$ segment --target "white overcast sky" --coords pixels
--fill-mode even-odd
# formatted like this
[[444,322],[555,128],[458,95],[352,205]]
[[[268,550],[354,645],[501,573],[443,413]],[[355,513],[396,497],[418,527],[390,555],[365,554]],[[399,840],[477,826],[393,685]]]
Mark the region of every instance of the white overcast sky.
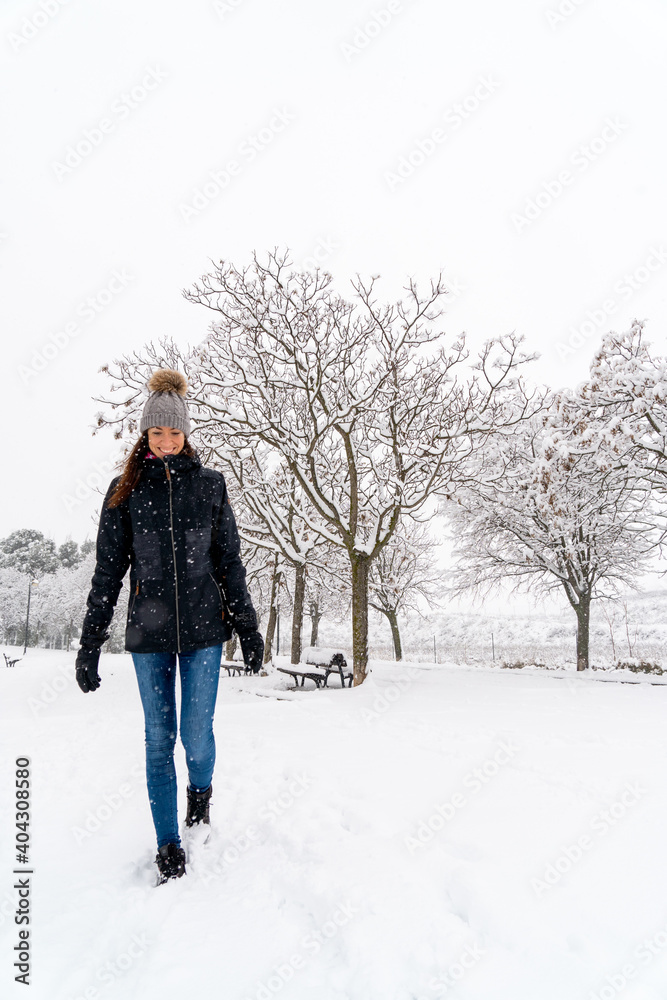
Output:
[[[214,258],[246,262],[253,250],[287,245],[299,264],[318,252],[343,293],[354,273],[382,275],[387,298],[395,294],[408,274],[424,280],[442,269],[454,292],[443,327],[454,337],[465,329],[472,344],[516,330],[541,357],[533,377],[557,386],[581,380],[602,333],[645,317],[648,338],[663,353],[667,326],[666,78],[667,4],[662,0],[377,0],[373,3],[260,0],[141,0],[42,0],[42,4],[4,0],[0,17],[4,199],[0,225],[4,434],[0,537],[22,526],[40,529],[60,541],[94,536],[98,493],[76,502],[99,478],[105,489],[116,448],[109,434],[90,436],[99,394],[106,388],[99,366],[166,333],[185,346],[205,336],[210,315],[180,296]],[[223,191],[214,186],[232,160],[238,165]],[[185,212],[208,181],[205,208]],[[588,321],[577,347],[565,353],[572,333]]]

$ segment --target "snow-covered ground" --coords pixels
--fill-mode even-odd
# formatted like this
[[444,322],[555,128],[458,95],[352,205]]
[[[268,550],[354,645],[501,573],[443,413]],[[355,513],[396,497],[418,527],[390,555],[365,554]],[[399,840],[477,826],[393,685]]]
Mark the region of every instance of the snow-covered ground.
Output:
[[[212,808],[214,828],[210,843],[191,848],[187,877],[157,888],[153,884],[154,837],[143,777],[143,722],[131,661],[127,655],[102,656],[100,691],[84,696],[73,681],[73,654],[32,649],[15,669],[0,669],[0,830],[0,996],[53,1000],[175,1000],[190,996],[245,1000],[429,1000],[441,996],[465,1000],[663,1000],[667,994],[667,725],[667,686],[633,674],[629,684],[563,672],[374,662],[371,676],[361,688],[293,692],[285,675],[222,679],[215,725],[218,751]],[[30,993],[14,982],[18,892],[13,799],[15,760],[26,755],[32,762]],[[177,760],[181,809],[186,795],[183,752],[179,744]]]

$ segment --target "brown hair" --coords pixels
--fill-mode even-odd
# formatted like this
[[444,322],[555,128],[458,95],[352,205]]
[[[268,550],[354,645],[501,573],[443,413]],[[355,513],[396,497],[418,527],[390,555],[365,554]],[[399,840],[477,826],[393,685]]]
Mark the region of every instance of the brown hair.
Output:
[[[146,453],[150,450],[148,442],[148,431],[144,431],[135,444],[126,460],[118,483],[107,503],[107,508],[114,508],[121,504],[130,494],[139,482],[143,468],[143,463]],[[186,437],[181,453],[189,457],[195,457],[195,451]]]

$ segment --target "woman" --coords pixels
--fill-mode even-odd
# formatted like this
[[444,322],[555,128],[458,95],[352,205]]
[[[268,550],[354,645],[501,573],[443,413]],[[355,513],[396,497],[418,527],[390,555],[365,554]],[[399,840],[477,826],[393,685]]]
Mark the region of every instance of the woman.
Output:
[[126,571],[130,568],[130,590],[125,647],[132,655],[145,716],[147,786],[158,846],[158,883],[184,875],[186,861],[178,830],[174,749],[177,731],[175,684],[177,660],[181,684],[180,736],[186,752],[188,776],[186,825],[208,824],[215,751],[213,721],[223,643],[237,631],[246,667],[257,673],[262,663],[264,646],[245,581],[237,529],[222,474],[203,466],[188,440],[190,420],[185,400],[186,380],[179,372],[161,368],[152,375],[140,425],[141,436],[127,459],[122,474],[111,482],[102,508],[97,541],[97,557],[76,663],[76,678],[84,693],[99,688],[98,662]]

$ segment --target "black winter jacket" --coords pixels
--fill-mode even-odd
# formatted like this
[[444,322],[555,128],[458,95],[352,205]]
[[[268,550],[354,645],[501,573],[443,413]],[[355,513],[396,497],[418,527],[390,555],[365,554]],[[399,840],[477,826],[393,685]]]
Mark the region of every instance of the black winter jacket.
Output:
[[139,483],[125,501],[110,510],[106,504],[119,479],[112,480],[102,509],[97,540],[97,561],[82,629],[81,647],[90,650],[98,649],[108,637],[108,631],[125,574],[130,567],[130,587],[125,648],[131,652],[186,652],[225,642],[231,637],[233,627],[240,636],[257,629],[256,615],[246,587],[245,570],[241,562],[239,536],[222,474],[202,466],[199,458],[178,454],[161,459],[146,458]]

